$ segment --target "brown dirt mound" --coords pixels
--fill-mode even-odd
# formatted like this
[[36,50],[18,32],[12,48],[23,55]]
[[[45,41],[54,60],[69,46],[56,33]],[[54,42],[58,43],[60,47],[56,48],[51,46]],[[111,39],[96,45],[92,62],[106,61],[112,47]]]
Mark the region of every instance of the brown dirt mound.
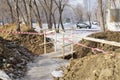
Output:
[[[42,44],[44,42],[43,38],[44,40],[44,36],[42,35],[21,35],[17,38],[15,38],[11,37],[14,38],[11,40],[17,42],[17,43],[22,45],[23,46],[24,46],[30,50],[31,51],[33,51],[31,52],[37,55],[43,54],[44,52],[44,45],[39,45]],[[53,51],[53,44],[51,43],[52,44],[48,44],[46,45],[47,49],[47,52],[49,52]],[[49,39],[48,43],[50,41]]]
[[[118,51],[116,50],[120,49],[120,47],[117,47],[106,44],[103,44],[95,42],[84,40],[83,40],[78,43],[80,43],[92,48],[97,48],[103,50],[107,52],[107,51],[111,52],[112,51]],[[102,39],[106,40],[119,42],[120,40],[120,32],[102,32],[98,33],[95,34],[89,35],[91,37]],[[75,53],[79,59],[79,57],[84,57],[84,56],[98,53],[102,53],[97,51],[92,51],[91,49],[87,48],[77,45],[75,45],[74,48],[74,50],[77,52]]]
[[[119,69],[120,71],[120,47],[110,46],[111,45],[102,44],[95,42],[83,40],[78,43],[86,44],[85,45],[93,48],[97,48],[101,49],[105,51],[108,51],[113,54],[103,54],[102,52],[94,51],[93,51],[90,49],[76,45],[75,44],[74,49],[76,52],[77,59],[75,59],[71,60],[70,65],[66,68],[68,69],[64,69],[64,74],[65,74],[63,78],[59,79],[62,80],[118,80],[120,79],[119,75],[120,75]],[[118,32],[103,32],[105,33],[100,32],[100,33],[89,35],[91,37],[100,38],[98,39],[103,39],[107,40],[120,42],[120,33]]]
[[[44,45],[39,45],[42,44],[44,42],[43,38],[44,40],[44,36],[42,35],[24,35],[26,34],[22,35],[19,35],[6,33],[2,33],[1,35],[0,33],[0,36],[7,40],[9,40],[19,43],[17,44],[22,44],[20,45],[24,46],[34,53],[34,54],[39,55],[44,53]],[[9,25],[5,26],[7,27],[2,27],[2,30],[10,30],[15,31],[16,27],[15,25],[11,24]],[[25,31],[28,32],[35,32],[35,31],[30,29],[23,25],[22,27],[21,25],[21,30],[25,32]],[[47,47],[47,52],[52,52],[53,50],[53,44],[51,43],[46,45]],[[51,40],[47,38],[47,42],[50,42]]]
[[14,42],[6,40],[5,40],[0,37],[0,70],[2,70],[13,80],[18,79],[24,76],[26,72],[27,68],[27,66],[26,68],[28,62],[31,61],[33,61],[34,57],[34,55],[30,52],[32,51],[30,51],[26,48],[22,46],[20,46]]
[[[16,26],[15,24],[7,24],[3,26],[0,26],[0,29],[3,30],[15,31],[17,27]],[[30,27],[26,26],[25,24],[21,24],[21,28],[20,26],[21,30],[22,31],[24,31],[22,32],[30,30]]]
[[61,79],[59,80],[119,80],[120,78],[120,70],[119,72],[120,68],[120,54],[117,55],[117,57],[115,57],[112,55],[104,55],[100,54],[102,55],[98,54],[100,55],[93,55],[82,58],[77,59],[72,61],[68,67],[67,66],[67,70],[64,70],[64,77]]
[[102,32],[90,35],[89,37],[92,37],[100,39],[104,39],[109,41],[113,41],[120,42],[120,32],[116,32],[109,31],[105,32]]

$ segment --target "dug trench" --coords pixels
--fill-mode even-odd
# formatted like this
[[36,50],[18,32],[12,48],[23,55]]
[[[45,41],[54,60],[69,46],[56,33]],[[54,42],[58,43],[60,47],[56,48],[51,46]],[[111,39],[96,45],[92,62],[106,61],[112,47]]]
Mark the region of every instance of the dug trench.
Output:
[[[119,80],[120,78],[120,47],[110,46],[112,45],[103,44],[95,42],[84,40],[82,40],[78,43],[83,44],[92,48],[98,48],[103,50],[107,52],[109,52],[105,54],[99,51],[94,51],[88,48],[82,47],[78,45],[74,45],[74,51],[76,51],[76,53],[74,53],[75,57],[75,59],[71,59],[70,64],[64,69],[63,70],[64,72],[64,76],[58,80]],[[102,32],[94,34],[89,35],[89,37],[98,38],[98,39],[102,39],[110,41],[120,42],[120,33],[118,32],[113,32],[107,31],[109,32]],[[69,57],[70,59],[70,56]]]
[[[44,45],[39,45],[42,44],[44,41],[44,36],[42,35],[35,35],[19,34],[21,35],[6,33],[1,33],[0,36],[1,36],[0,39],[0,71],[4,71],[12,80],[21,80],[21,78],[25,76],[27,69],[27,65],[30,61],[34,61],[34,57],[35,58],[40,55],[44,53]],[[54,45],[51,43],[50,43],[46,45],[47,51],[48,54],[50,52],[54,50],[53,49]],[[50,42],[51,40],[52,39],[46,38],[46,42]],[[26,30],[26,32],[31,32],[31,30]],[[10,30],[8,29],[3,29],[6,30]],[[36,32],[34,31],[32,30],[32,32]]]
[[[2,70],[2,71],[6,72],[7,75],[13,80],[22,78],[23,76],[25,76],[27,70],[27,63],[29,63],[30,61],[33,61],[35,57],[37,57],[38,55],[43,54],[44,51],[43,50],[44,50],[43,47],[41,48],[39,46],[37,46],[38,45],[37,43],[39,43],[39,42],[35,43],[34,44],[32,43],[30,44],[29,42],[30,42],[30,38],[34,37],[34,40],[36,39],[36,40],[40,40],[40,39],[37,39],[33,36],[30,37],[30,35],[26,37],[27,40],[25,40],[25,38],[22,39],[20,38],[20,39],[17,39],[13,41],[10,41],[10,40],[6,40],[0,37],[0,70]],[[53,44],[48,44],[48,46],[49,48],[48,49],[54,48],[52,47],[51,46],[53,46]],[[23,43],[22,44],[20,40],[22,40]],[[50,40],[47,38],[47,40]],[[29,36],[30,38],[28,39]],[[34,48],[36,48],[35,50]],[[24,46],[24,45],[26,45]],[[28,46],[26,47],[26,46]],[[25,35],[24,35],[25,36]],[[23,37],[23,36],[22,36]],[[33,40],[33,39],[32,39]],[[28,42],[27,42],[28,41]],[[41,41],[42,42],[42,41]],[[35,45],[36,45],[36,46]],[[35,46],[35,47],[34,46]],[[50,46],[50,47],[49,46]],[[38,47],[39,47],[39,48]],[[33,49],[32,49],[33,48]],[[38,54],[39,53],[39,54]]]

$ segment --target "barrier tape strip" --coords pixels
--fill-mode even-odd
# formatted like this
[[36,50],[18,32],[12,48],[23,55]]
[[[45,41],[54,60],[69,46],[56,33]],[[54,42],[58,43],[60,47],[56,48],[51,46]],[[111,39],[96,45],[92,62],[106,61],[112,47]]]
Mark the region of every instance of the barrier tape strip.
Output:
[[77,43],[73,41],[68,38],[64,38],[64,40],[65,40],[78,45],[83,47],[91,49],[92,51],[96,51],[101,52],[106,54],[110,54],[110,52],[105,51],[101,49],[95,48],[90,47],[79,43]]
[[[56,32],[45,33],[47,34],[43,33],[31,32],[22,32],[14,31],[0,30],[0,33],[5,33],[18,34],[22,34],[35,35],[45,35],[43,34],[47,35],[51,35],[50,34],[54,35],[55,33]],[[96,51],[95,50],[99,52],[110,54],[110,52],[107,52],[101,49],[95,48],[90,47],[79,43],[77,43],[73,41],[69,38],[61,38],[63,39],[70,42],[74,44],[76,44],[83,47],[91,49],[92,51]]]
[[11,34],[9,33],[14,34],[22,34],[35,35],[44,35],[45,34],[46,35],[55,34],[55,32],[45,33],[47,34],[43,33],[31,32],[23,32],[13,31],[1,30],[0,29],[0,33],[7,33]]

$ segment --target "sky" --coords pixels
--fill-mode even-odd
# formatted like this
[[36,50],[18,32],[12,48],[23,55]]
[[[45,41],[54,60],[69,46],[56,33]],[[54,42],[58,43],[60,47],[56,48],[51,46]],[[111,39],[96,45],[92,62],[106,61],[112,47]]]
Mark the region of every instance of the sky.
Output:
[[[80,5],[84,6],[84,0],[70,0],[70,4],[74,5],[74,6],[78,4],[82,4]],[[97,0],[90,0],[90,3],[93,8],[97,2]]]
[[70,4],[74,5],[81,4],[83,5],[83,0],[70,0]]

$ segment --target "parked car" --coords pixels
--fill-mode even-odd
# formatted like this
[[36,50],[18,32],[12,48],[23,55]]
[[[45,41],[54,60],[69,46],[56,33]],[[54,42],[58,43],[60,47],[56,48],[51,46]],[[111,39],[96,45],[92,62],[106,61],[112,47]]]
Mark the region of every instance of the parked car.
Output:
[[90,30],[91,26],[85,23],[78,23],[77,26],[77,28],[89,28]]
[[95,25],[99,25],[99,22],[95,21],[93,21],[92,24]]

